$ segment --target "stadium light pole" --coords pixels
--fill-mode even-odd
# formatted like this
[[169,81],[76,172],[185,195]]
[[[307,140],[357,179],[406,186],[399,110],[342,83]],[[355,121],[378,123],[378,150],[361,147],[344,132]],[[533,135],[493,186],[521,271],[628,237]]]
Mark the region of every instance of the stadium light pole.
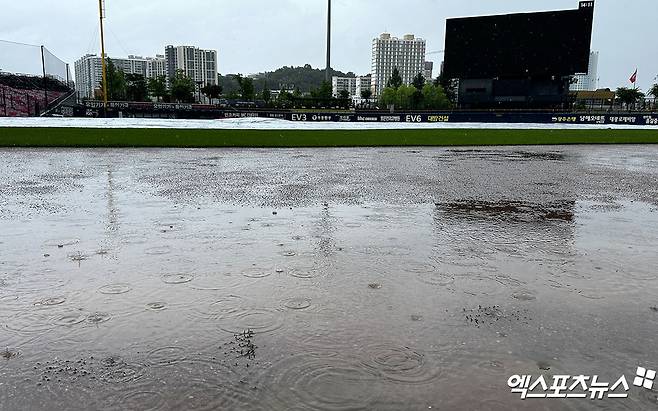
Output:
[[104,2],[106,0],[99,0],[99,6],[100,28],[101,52],[102,72],[103,94],[104,113],[106,116],[107,110],[108,97],[107,94],[107,72],[105,52],[104,35],[104,30],[103,21],[105,17]]
[[326,69],[325,78],[328,83],[330,81],[331,61],[331,23],[332,19],[331,12],[331,0],[328,0],[328,5],[327,28],[327,46],[326,65]]

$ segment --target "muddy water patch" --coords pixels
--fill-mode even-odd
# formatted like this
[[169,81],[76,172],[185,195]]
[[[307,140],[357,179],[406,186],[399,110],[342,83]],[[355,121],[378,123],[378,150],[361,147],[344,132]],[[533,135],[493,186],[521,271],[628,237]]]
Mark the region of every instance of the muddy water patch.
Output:
[[530,325],[533,321],[529,310],[524,308],[510,307],[504,308],[499,305],[493,305],[487,306],[479,305],[478,307],[468,309],[463,307],[463,317],[466,324],[475,327],[496,327],[507,328],[514,325],[521,325],[525,326]]
[[111,384],[130,384],[144,377],[144,373],[145,365],[128,362],[122,358],[117,356],[118,357],[110,357],[101,361],[102,368],[100,369],[99,378],[103,382]]
[[561,162],[567,160],[567,155],[561,152],[553,151],[549,152],[541,151],[524,151],[494,150],[472,149],[452,149],[447,151],[434,157],[437,159],[447,161],[453,161],[457,160],[461,161],[470,160],[494,162],[504,163],[517,161],[524,162],[536,161],[537,162]]
[[92,355],[70,359],[55,358],[45,361],[34,362],[33,370],[36,375],[37,386],[58,386],[68,390],[74,387],[83,390],[88,389],[91,383],[97,390],[105,385],[114,386],[121,384],[132,384],[144,377],[144,365],[130,362],[118,355],[106,356]]
[[20,351],[19,351],[15,349],[11,349],[7,347],[4,350],[0,351],[0,360],[3,360],[8,361],[16,358],[20,356],[21,355]]
[[461,201],[436,203],[437,207],[444,212],[456,215],[460,214],[478,217],[504,217],[526,221],[533,221],[556,220],[571,222],[574,218],[575,201],[559,203],[541,204],[519,201],[501,201],[497,202],[468,200],[459,200]]

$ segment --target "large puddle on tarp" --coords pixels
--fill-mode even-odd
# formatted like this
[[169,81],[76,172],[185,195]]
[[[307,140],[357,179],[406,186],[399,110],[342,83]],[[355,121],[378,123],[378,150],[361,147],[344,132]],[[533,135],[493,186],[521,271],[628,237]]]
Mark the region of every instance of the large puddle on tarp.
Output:
[[[510,375],[596,375],[611,383],[624,373],[631,382],[639,364],[655,369],[658,350],[658,146],[583,146],[486,149],[194,149],[74,150],[0,149],[0,409],[222,409],[285,410],[520,409],[528,405],[506,386]],[[631,386],[630,398],[595,402],[586,398],[532,402],[533,409],[650,409],[658,406],[657,392]]]

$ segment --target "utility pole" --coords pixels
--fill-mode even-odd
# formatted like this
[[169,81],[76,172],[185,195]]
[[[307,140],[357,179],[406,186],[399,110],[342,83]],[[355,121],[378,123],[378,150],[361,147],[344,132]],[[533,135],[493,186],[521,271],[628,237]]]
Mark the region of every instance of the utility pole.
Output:
[[103,21],[105,17],[105,11],[104,0],[99,0],[100,31],[101,49],[102,74],[103,94],[103,98],[104,114],[107,115],[107,106],[108,102],[107,87],[107,72],[105,51],[104,36],[104,30]]
[[326,71],[325,78],[327,82],[331,82],[330,74],[331,76],[331,24],[332,20],[331,11],[331,0],[328,0],[328,5],[327,28],[327,46],[326,67]]

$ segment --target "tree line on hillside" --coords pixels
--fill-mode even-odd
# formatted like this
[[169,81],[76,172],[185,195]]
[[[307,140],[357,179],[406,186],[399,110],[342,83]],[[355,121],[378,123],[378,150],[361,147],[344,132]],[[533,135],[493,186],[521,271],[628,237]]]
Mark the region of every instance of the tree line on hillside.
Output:
[[[322,83],[326,80],[326,74],[324,69],[315,69],[307,63],[304,67],[289,67],[285,66],[272,72],[259,73],[249,77],[253,83],[255,94],[260,95],[265,89],[272,90],[286,90],[291,92],[297,92],[303,95],[308,94],[323,87]],[[230,75],[219,76],[219,83],[223,88],[226,99],[238,99],[242,94],[241,85],[239,79],[243,76],[240,74],[228,74]],[[357,76],[351,72],[346,73],[332,69],[329,75],[333,76],[353,78]]]
[[[302,67],[283,67],[271,72],[266,72],[255,75],[256,81],[260,84],[266,84],[276,89],[294,90],[297,89],[303,93],[309,93],[320,88],[326,79],[326,74],[325,69],[314,69],[311,65],[307,64]],[[346,73],[332,69],[330,69],[330,78],[334,76],[341,77],[348,77],[352,78],[356,77],[355,73],[351,72]]]

